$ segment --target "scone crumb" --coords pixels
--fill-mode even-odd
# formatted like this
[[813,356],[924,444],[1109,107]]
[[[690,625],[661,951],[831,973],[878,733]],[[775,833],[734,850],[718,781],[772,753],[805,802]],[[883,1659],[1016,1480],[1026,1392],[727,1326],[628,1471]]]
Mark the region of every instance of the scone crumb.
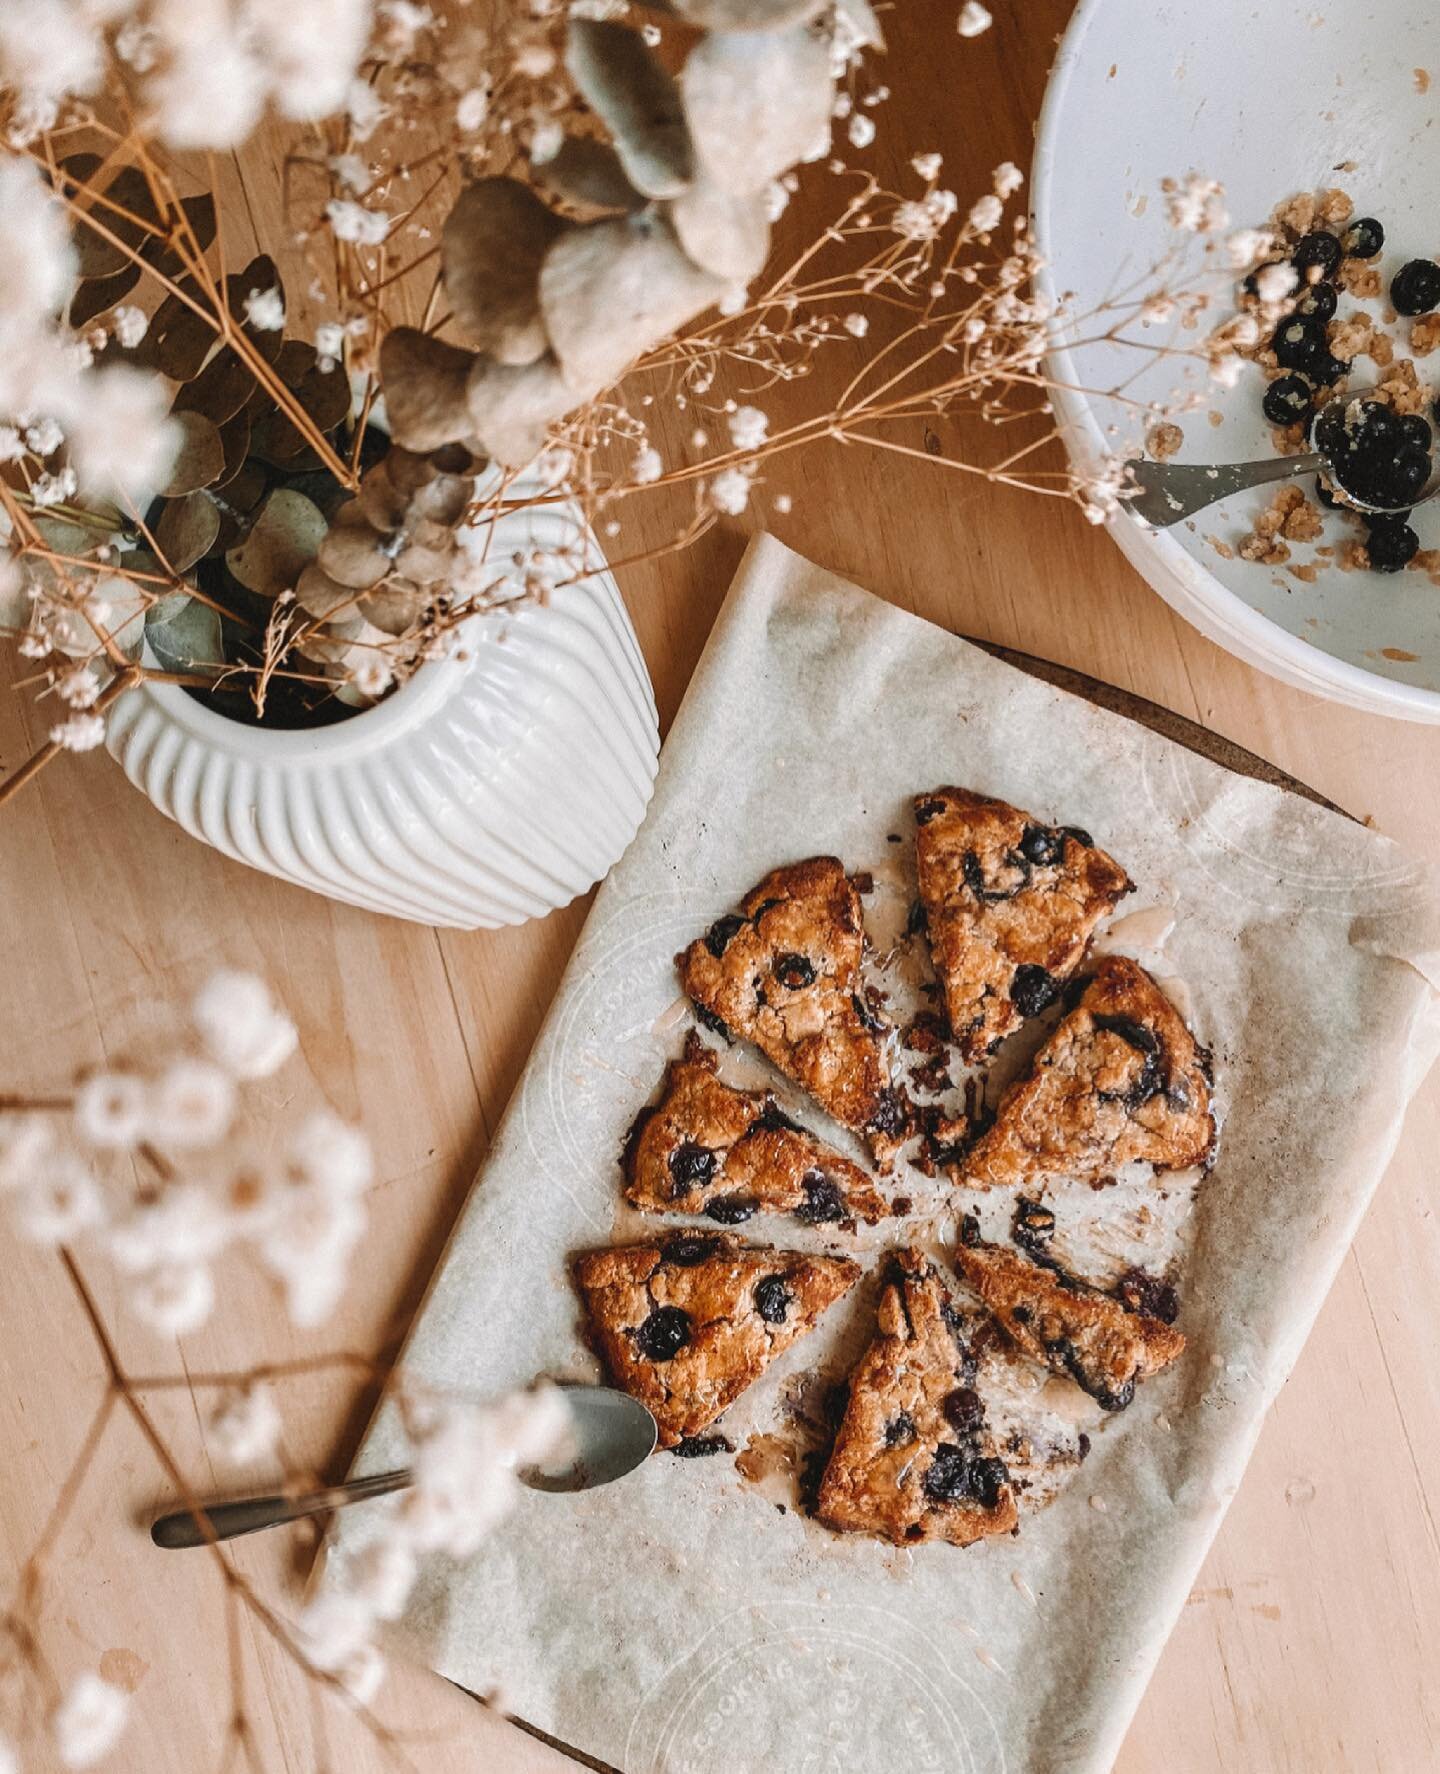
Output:
[[1318,507],[1312,504],[1301,494],[1298,502],[1288,513],[1283,521],[1282,532],[1287,539],[1295,541],[1312,541],[1323,535],[1323,521]]
[[1272,219],[1277,228],[1290,238],[1298,238],[1312,231],[1315,224],[1317,204],[1314,195],[1308,192],[1302,192],[1278,204],[1272,213]]
[[1314,584],[1318,577],[1318,567],[1312,563],[1291,564],[1286,570],[1296,579],[1308,584]]
[[1440,311],[1417,317],[1412,324],[1410,334],[1410,348],[1414,355],[1420,357],[1427,356],[1440,345]]
[[1358,540],[1352,539],[1342,543],[1336,562],[1342,571],[1369,570],[1370,565],[1368,553],[1363,543]]
[[1213,534],[1207,534],[1204,539],[1207,543],[1222,559],[1231,560],[1235,559],[1235,549],[1228,543],[1218,536]]
[[1345,292],[1358,299],[1375,299],[1381,295],[1382,288],[1380,268],[1376,265],[1356,258],[1345,258],[1341,263],[1337,276],[1340,286]]
[[1152,427],[1147,434],[1145,441],[1147,453],[1154,461],[1163,462],[1175,456],[1183,445],[1184,437],[1180,426],[1170,422],[1162,422]]
[[1350,220],[1354,211],[1354,203],[1345,191],[1338,188],[1330,188],[1321,191],[1316,202],[1316,219],[1327,228],[1338,229]]

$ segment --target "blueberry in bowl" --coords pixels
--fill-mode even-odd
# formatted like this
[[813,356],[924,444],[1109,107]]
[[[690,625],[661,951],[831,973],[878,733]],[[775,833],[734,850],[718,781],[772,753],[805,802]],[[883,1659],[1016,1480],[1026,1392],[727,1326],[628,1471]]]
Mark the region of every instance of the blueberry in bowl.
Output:
[[1440,306],[1440,265],[1432,260],[1417,259],[1408,262],[1395,274],[1390,287],[1391,301],[1398,314],[1411,317],[1429,313]]

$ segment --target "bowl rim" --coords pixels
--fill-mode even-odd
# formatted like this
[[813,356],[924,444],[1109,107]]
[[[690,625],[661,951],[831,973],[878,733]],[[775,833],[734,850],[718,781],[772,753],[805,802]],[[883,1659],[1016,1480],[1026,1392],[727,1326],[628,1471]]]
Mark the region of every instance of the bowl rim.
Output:
[[[1313,694],[1373,713],[1426,722],[1440,722],[1440,692],[1409,685],[1338,658],[1272,620],[1227,587],[1164,530],[1152,530],[1124,512],[1107,525],[1117,546],[1167,604],[1234,656]],[[1053,198],[1053,175],[1059,159],[1056,138],[1069,85],[1093,21],[1110,0],[1080,0],[1062,37],[1038,117],[1032,166],[1030,217],[1036,243],[1044,250]],[[1103,432],[1086,398],[1062,385],[1048,391],[1068,453],[1076,459],[1079,439],[1100,457],[1108,453]],[[1058,343],[1047,355],[1047,365],[1056,384],[1068,379],[1070,347]],[[1037,291],[1054,305],[1060,297],[1052,266],[1045,261],[1036,272]],[[1203,624],[1189,606],[1193,602],[1211,619]],[[1113,526],[1130,525],[1124,543]]]

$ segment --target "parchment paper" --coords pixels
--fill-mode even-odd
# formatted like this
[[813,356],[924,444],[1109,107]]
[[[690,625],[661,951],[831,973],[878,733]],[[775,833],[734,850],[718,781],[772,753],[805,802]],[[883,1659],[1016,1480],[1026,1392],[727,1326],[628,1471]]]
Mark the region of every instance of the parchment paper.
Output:
[[[593,1376],[566,1270],[571,1252],[656,1225],[617,1213],[621,1137],[681,1039],[672,955],[774,865],[823,850],[870,868],[910,842],[909,795],[946,781],[970,785],[1095,834],[1140,884],[1130,906],[1172,905],[1165,971],[1183,980],[1196,1031],[1215,1048],[1224,1126],[1219,1162],[1195,1196],[1181,1286],[1187,1354],[1111,1425],[1055,1503],[1024,1518],[1018,1539],[901,1551],[832,1536],[740,1478],[731,1459],[657,1457],[625,1482],[574,1499],[531,1494],[473,1562],[428,1571],[404,1630],[435,1669],[624,1774],[1085,1774],[1107,1768],[1241,1474],[1267,1405],[1290,1370],[1396,1140],[1404,1108],[1437,1050],[1440,923],[1428,874],[1385,838],[1283,791],[1237,776],[1122,718],[1051,688],[759,538],[747,556],[664,749],[656,795],[642,830],[601,891],[486,1167],[459,1223],[405,1358],[427,1380],[484,1391],[552,1374]],[[814,1339],[802,1339],[724,1420],[737,1445],[772,1423],[798,1374],[841,1361],[869,1335],[874,1291],[858,1290]],[[399,1463],[404,1448],[394,1422],[382,1415],[356,1463],[359,1472]],[[344,1516],[329,1573],[383,1521],[377,1505]],[[785,1222],[752,1220],[744,1234],[784,1245],[807,1242]],[[895,1228],[860,1243],[868,1264]]]

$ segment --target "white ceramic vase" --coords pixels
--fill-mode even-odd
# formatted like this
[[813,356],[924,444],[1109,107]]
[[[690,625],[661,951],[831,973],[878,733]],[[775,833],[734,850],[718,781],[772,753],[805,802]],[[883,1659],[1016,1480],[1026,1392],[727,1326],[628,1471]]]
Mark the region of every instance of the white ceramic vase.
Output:
[[[656,707],[644,660],[612,575],[602,566],[583,581],[555,592],[548,604],[474,619],[465,641],[466,656],[429,663],[379,705],[326,728],[290,731],[258,728],[223,717],[174,686],[146,682],[117,701],[108,721],[108,749],[153,804],[194,835],[241,862],[352,905],[432,925],[473,928],[516,924],[568,902],[605,875],[640,825],[653,786],[659,747]],[[574,538],[577,514],[562,507],[496,520],[495,551]]]

